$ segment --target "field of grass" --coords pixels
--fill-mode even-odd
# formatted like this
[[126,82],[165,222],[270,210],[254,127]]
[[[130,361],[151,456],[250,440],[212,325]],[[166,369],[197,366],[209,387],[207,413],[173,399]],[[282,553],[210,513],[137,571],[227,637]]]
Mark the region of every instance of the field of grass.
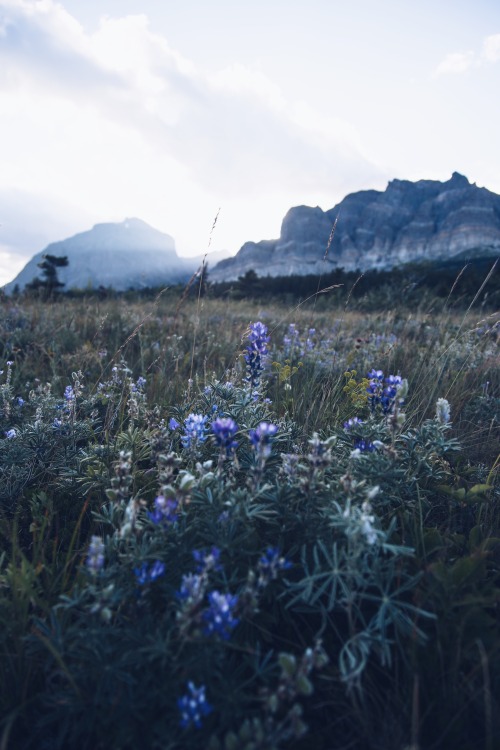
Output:
[[447,299],[413,309],[385,309],[368,313],[334,302],[335,290],[299,305],[183,297],[171,291],[152,299],[64,299],[49,303],[21,298],[0,300],[0,750],[137,750],[269,750],[291,748],[393,750],[495,750],[500,744],[500,420],[499,315],[474,305],[457,309]]

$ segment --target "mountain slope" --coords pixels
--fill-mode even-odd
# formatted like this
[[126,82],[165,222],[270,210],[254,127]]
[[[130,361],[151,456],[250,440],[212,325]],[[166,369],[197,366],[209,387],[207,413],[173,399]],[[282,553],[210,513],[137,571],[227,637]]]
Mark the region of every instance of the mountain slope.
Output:
[[140,219],[132,218],[119,223],[104,223],[95,225],[92,229],[59,242],[52,243],[43,251],[35,255],[13,281],[3,288],[9,294],[17,284],[20,289],[42,273],[37,265],[45,254],[68,257],[69,265],[58,270],[58,277],[65,285],[64,289],[78,288],[82,289],[112,286],[117,291],[186,281],[198,266],[198,259],[183,259],[177,255],[173,238],[153,228]]
[[325,211],[318,207],[301,206],[290,209],[283,221],[279,239],[245,243],[235,257],[220,261],[209,273],[210,281],[232,281],[252,269],[260,276],[283,276],[327,273],[341,266],[346,270],[388,269],[409,262],[449,259],[459,255],[464,258],[494,255],[500,253],[500,196],[488,190],[469,183],[466,177],[455,172],[447,182],[421,180],[415,183],[404,180],[392,180],[385,191],[367,190],[350,194],[332,209]]

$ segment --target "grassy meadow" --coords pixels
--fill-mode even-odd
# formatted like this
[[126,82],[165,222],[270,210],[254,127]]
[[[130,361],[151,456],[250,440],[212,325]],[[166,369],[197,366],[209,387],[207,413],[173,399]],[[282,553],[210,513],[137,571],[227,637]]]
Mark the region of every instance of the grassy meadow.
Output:
[[455,305],[452,296],[394,308],[386,302],[368,312],[334,288],[301,303],[218,298],[169,290],[142,301],[137,296],[60,298],[51,303],[22,297],[0,299],[0,750],[137,750],[279,750],[287,748],[326,750],[494,750],[500,746],[500,316],[474,296]]

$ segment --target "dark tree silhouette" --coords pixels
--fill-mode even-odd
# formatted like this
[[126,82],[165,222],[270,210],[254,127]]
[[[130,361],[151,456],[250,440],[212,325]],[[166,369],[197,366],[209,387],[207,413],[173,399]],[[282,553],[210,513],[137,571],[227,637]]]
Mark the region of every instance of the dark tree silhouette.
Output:
[[68,260],[67,256],[56,256],[45,253],[41,262],[38,263],[38,267],[42,269],[42,274],[44,278],[36,278],[30,283],[26,285],[26,289],[30,291],[35,291],[39,292],[43,299],[48,300],[53,299],[65,284],[59,280],[57,270],[58,268],[68,266]]

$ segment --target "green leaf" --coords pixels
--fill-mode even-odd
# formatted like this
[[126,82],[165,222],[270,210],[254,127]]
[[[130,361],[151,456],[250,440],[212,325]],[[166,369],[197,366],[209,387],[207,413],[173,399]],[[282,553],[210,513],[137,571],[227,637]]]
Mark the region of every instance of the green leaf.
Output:
[[314,690],[312,682],[306,676],[302,674],[298,678],[296,683],[298,692],[303,695],[307,695],[307,696],[312,694]]
[[286,676],[291,677],[295,674],[297,667],[296,658],[291,654],[282,652],[278,656],[278,661],[283,671]]
[[487,492],[492,489],[492,486],[488,484],[475,484],[467,493],[467,497],[471,496],[483,494]]
[[458,587],[469,584],[475,583],[484,578],[485,572],[485,563],[483,557],[470,557],[472,556],[460,559],[456,562],[455,562],[450,571],[452,582]]

